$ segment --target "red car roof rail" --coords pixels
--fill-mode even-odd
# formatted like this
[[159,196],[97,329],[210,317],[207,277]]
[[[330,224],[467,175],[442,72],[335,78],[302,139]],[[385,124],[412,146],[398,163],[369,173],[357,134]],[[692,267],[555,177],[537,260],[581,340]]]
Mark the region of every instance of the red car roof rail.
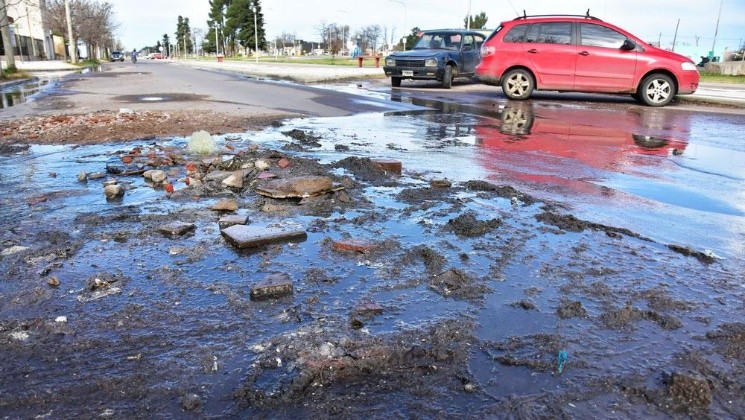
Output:
[[518,17],[512,20],[521,20],[531,18],[554,17],[579,17],[593,20],[602,21],[602,20],[598,18],[591,15],[589,9],[588,9],[585,15],[558,14],[534,15],[527,15],[525,10],[523,10],[523,15]]

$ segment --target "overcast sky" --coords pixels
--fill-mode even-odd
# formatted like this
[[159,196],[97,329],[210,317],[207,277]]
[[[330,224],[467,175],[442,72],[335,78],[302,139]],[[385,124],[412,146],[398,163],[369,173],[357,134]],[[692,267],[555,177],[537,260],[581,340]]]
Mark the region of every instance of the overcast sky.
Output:
[[[547,1],[543,0],[441,0],[369,0],[365,1],[261,0],[268,41],[284,32],[295,33],[298,38],[310,41],[319,40],[317,28],[321,22],[349,25],[352,33],[359,28],[376,24],[394,31],[396,38],[402,36],[413,27],[428,28],[462,27],[470,2],[472,14],[484,11],[489,19],[487,28],[494,28],[502,21],[514,18],[524,10],[529,14],[584,14],[589,8],[592,15],[619,26],[648,41],[662,40],[662,44],[671,43],[679,19],[680,23],[677,35],[677,43],[697,44],[708,51],[713,46],[719,7],[723,4],[716,44],[717,56],[726,47],[736,50],[745,38],[745,0],[580,0]],[[207,28],[209,0],[109,0],[114,6],[119,24],[118,36],[128,50],[155,44],[166,32],[173,39],[178,16],[188,17],[192,28]]]

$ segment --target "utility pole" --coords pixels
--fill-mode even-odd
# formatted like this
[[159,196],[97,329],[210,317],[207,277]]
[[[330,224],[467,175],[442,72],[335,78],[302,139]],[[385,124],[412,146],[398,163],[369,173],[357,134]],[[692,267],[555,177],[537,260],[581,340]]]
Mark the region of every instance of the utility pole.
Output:
[[7,14],[7,8],[4,0],[0,0],[0,30],[2,38],[3,45],[5,46],[5,51],[6,61],[8,69],[15,69],[15,59],[9,29],[9,20]]
[[65,8],[67,24],[69,43],[69,53],[73,64],[78,64],[77,49],[77,43],[74,37],[72,27],[71,14],[69,4],[69,0],[65,0]]
[[721,0],[715,30],[714,38],[711,53],[711,60],[714,61],[715,52],[716,40],[718,34],[718,30],[721,16],[722,8],[724,0]]

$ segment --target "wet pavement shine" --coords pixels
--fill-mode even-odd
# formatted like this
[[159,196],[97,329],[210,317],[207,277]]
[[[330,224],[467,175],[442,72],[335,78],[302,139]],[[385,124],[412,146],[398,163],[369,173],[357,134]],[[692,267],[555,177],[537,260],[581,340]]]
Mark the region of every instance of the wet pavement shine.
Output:
[[[151,139],[111,145],[10,148],[0,156],[0,272],[0,353],[4,361],[0,406],[13,416],[202,416],[292,416],[338,415],[452,417],[537,416],[606,417],[611,410],[620,417],[702,415],[723,418],[741,415],[742,354],[745,250],[745,139],[741,134],[745,116],[586,103],[511,102],[490,98],[458,103],[368,90],[360,96],[406,103],[402,110],[328,118],[298,118],[262,131],[215,136],[220,151],[210,158],[227,163],[246,158],[257,168],[259,158],[272,162],[268,171],[281,178],[290,170],[331,176],[345,188],[320,198],[280,200],[261,197],[250,187],[209,192],[185,185],[186,163],[205,158],[187,153],[188,138]],[[227,197],[234,198],[251,225],[304,227],[306,239],[246,250],[234,248],[222,238],[212,204]],[[107,175],[103,179],[78,182],[78,174],[104,172],[135,147],[178,155],[185,161],[164,166],[177,190],[172,194],[137,175]],[[287,274],[295,286],[291,295],[269,300],[251,300],[251,287],[275,274]],[[329,244],[354,238],[374,241],[377,252],[339,252]],[[366,159],[389,158],[403,163],[402,176],[374,172]],[[195,224],[193,232],[171,239],[158,232],[158,227],[176,220]],[[116,177],[127,190],[121,199],[105,200],[102,182]],[[281,157],[291,163],[288,170],[277,165]],[[262,182],[258,170],[250,181]]]

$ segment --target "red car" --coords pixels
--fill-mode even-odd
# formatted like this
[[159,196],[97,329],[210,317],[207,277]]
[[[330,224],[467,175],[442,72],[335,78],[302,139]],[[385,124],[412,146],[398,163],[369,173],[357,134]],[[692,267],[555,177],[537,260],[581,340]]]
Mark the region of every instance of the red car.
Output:
[[504,22],[494,31],[481,48],[482,62],[476,67],[476,76],[486,84],[500,85],[508,98],[519,100],[529,98],[534,90],[543,90],[629,94],[641,103],[651,106],[663,106],[668,104],[676,94],[689,94],[696,91],[699,81],[699,74],[695,63],[687,57],[655,47],[625,31],[588,14],[584,16],[523,16]]

